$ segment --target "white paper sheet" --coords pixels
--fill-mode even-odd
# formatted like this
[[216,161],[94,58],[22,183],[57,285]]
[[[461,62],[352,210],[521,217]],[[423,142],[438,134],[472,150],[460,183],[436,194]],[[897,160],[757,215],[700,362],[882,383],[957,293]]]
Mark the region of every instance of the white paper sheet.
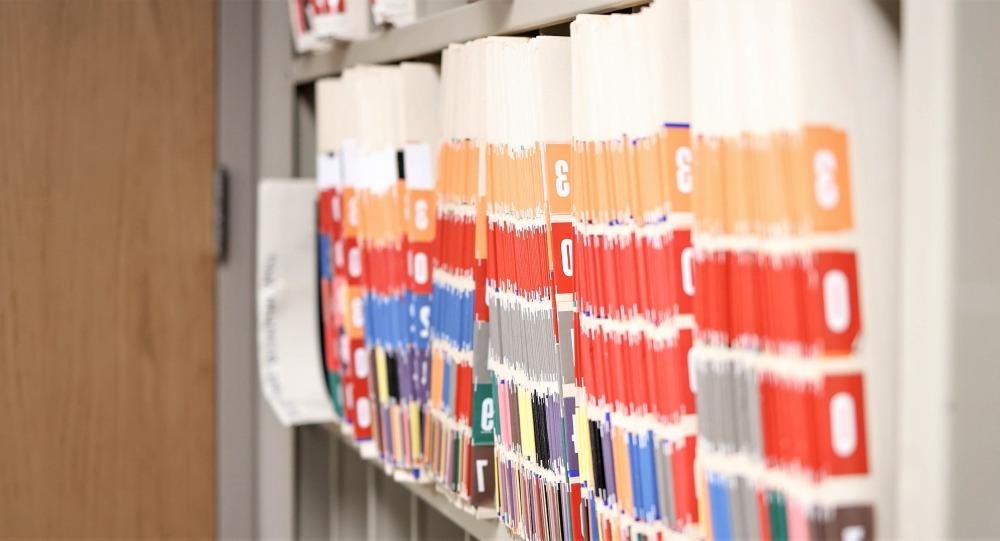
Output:
[[257,313],[258,361],[262,393],[282,424],[288,426],[334,421],[334,410],[327,390],[320,351],[315,205],[316,201],[316,183],[304,180],[266,179],[259,184],[258,196],[257,267]]

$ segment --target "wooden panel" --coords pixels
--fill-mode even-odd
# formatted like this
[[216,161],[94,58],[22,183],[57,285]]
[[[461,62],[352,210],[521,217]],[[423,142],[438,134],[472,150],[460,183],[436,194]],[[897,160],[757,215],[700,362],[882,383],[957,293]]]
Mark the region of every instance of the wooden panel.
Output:
[[215,529],[213,274],[211,215],[211,175],[214,147],[214,1],[166,1],[0,0],[0,537],[209,537]]

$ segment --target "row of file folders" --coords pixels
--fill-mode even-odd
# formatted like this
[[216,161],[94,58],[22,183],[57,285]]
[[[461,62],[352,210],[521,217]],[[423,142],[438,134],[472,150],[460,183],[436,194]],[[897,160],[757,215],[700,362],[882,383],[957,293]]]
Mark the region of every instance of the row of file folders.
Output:
[[630,14],[581,15],[571,24],[569,37],[492,37],[447,47],[439,65],[360,66],[316,83],[319,289],[326,379],[338,422],[364,452],[406,482],[435,483],[457,505],[481,516],[496,516],[515,534],[529,540],[802,539],[870,540],[874,533],[873,486],[868,462],[860,292],[847,131],[851,95],[837,90],[850,75],[851,56],[838,43],[851,24],[846,2],[658,0]]

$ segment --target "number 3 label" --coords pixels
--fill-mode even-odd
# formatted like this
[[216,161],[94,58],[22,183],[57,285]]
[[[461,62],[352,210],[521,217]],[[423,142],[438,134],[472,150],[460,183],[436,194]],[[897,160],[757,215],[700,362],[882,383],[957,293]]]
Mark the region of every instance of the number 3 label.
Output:
[[683,194],[691,194],[693,183],[691,170],[692,152],[689,146],[679,146],[675,152],[676,178],[677,189]]
[[849,172],[848,150],[846,133],[842,130],[826,126],[807,126],[805,130],[805,144],[802,157],[801,181],[803,193],[811,192],[811,197],[805,197],[806,211],[808,221],[805,225],[807,229],[819,232],[838,232],[848,230],[853,227]]
[[570,196],[570,184],[568,179],[569,167],[568,160],[560,159],[555,161],[554,165],[555,183],[556,191],[557,195],[564,198]]
[[570,214],[572,210],[572,203],[570,197],[572,191],[571,186],[572,180],[570,176],[571,168],[571,150],[569,144],[550,144],[544,146],[544,162],[542,166],[546,184],[551,214],[556,215]]
[[831,150],[823,148],[815,153],[813,159],[814,192],[817,204],[823,209],[830,210],[836,207],[840,201],[839,189],[836,179],[838,165],[836,156]]
[[415,202],[414,207],[415,216],[414,217],[414,224],[418,230],[427,230],[430,224],[428,213],[428,203],[425,199],[420,199]]

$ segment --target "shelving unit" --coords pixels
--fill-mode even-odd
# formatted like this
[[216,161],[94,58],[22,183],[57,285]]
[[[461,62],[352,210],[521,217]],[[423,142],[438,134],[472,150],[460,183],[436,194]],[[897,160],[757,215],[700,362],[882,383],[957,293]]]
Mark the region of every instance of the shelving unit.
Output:
[[[1000,200],[995,183],[984,185],[1000,168],[1000,155],[983,142],[1000,142],[1000,113],[995,103],[1000,75],[990,21],[1000,24],[1000,3],[971,0],[845,0],[858,7],[861,33],[844,39],[870,39],[871,55],[858,66],[859,73],[890,66],[859,88],[857,120],[848,131],[896,152],[876,153],[852,146],[853,159],[881,182],[856,202],[862,237],[862,286],[875,302],[866,302],[866,327],[879,330],[865,339],[873,368],[867,393],[874,414],[871,420],[873,470],[881,481],[877,491],[879,537],[992,537],[1000,533],[1000,515],[995,503],[1000,471],[993,463],[1000,438],[1000,425],[981,426],[969,421],[1000,411],[1000,393],[995,393],[1000,354],[1000,250],[1000,224],[988,207]],[[229,108],[229,116],[254,118],[254,135],[240,131],[245,123],[220,121],[220,139],[254,139],[252,155],[234,151],[219,158],[234,174],[230,268],[220,275],[219,343],[250,343],[255,339],[242,314],[253,313],[253,300],[242,283],[252,284],[255,182],[259,177],[313,176],[315,155],[312,81],[358,64],[430,58],[450,43],[491,35],[512,35],[534,32],[566,33],[565,24],[577,14],[626,10],[648,2],[640,0],[480,0],[356,43],[340,43],[321,55],[293,56],[285,2],[264,0],[256,3],[222,2],[221,25],[237,11],[248,33],[236,48],[256,69],[253,83],[227,87],[243,108]],[[227,416],[252,415],[252,426],[239,425],[255,449],[246,465],[255,480],[250,499],[222,482],[222,497],[249,506],[256,536],[271,538],[438,539],[509,539],[497,520],[476,519],[457,508],[431,485],[396,482],[378,465],[360,459],[351,441],[331,427],[281,428],[261,400],[227,406],[223,396],[220,423],[225,427]],[[252,345],[237,347],[220,348],[220,379],[252,381]],[[872,130],[873,124],[893,125],[891,132]],[[945,258],[928,260],[926,253],[944,254]],[[982,54],[988,62],[970,61]]]

